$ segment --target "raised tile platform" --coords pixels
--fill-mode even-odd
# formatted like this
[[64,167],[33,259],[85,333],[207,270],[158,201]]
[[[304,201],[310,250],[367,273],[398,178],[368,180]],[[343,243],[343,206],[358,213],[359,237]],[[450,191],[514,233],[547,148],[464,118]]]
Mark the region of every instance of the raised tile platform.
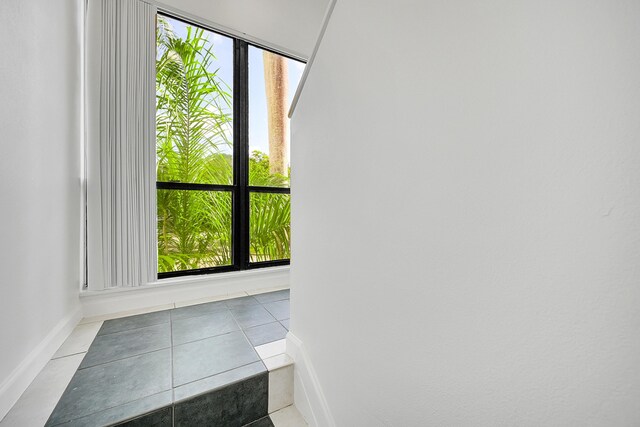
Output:
[[[268,416],[276,400],[269,398],[270,383],[279,380],[270,378],[269,370],[254,347],[270,350],[273,342],[283,339],[287,333],[289,312],[289,290],[262,294],[184,307],[105,321],[74,376],[47,422],[46,426],[108,426],[115,425],[138,426],[273,426]],[[286,363],[278,367],[278,376],[283,376]]]

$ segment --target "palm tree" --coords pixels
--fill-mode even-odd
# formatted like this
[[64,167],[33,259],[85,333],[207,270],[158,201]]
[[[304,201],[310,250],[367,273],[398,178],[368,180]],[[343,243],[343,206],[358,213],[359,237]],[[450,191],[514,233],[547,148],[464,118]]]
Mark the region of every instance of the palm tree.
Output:
[[289,162],[288,156],[289,146],[289,126],[287,114],[288,88],[288,74],[287,61],[285,57],[263,50],[263,61],[268,120],[270,171],[273,174],[278,174],[284,176],[288,175],[287,170]]

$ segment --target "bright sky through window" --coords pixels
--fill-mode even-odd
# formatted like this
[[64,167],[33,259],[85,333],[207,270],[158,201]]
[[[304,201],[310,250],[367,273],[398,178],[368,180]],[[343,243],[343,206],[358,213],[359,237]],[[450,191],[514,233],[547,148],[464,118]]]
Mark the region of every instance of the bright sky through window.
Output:
[[[218,34],[206,32],[205,34],[213,45],[213,52],[218,60],[212,63],[212,67],[219,67],[218,74],[223,82],[233,83],[233,40]],[[265,94],[262,55],[261,50],[251,49],[249,53],[249,76],[260,76],[260,78],[250,78],[249,92],[255,94]],[[267,120],[251,120],[249,131],[251,138],[252,149],[256,149],[265,153],[269,152]],[[287,60],[289,76],[289,105],[290,105],[303,72],[305,64],[294,60]],[[267,107],[264,97],[255,96],[250,98],[249,104],[250,114],[260,117],[267,117]],[[175,34],[182,38],[186,38],[187,24],[178,20],[170,20]]]

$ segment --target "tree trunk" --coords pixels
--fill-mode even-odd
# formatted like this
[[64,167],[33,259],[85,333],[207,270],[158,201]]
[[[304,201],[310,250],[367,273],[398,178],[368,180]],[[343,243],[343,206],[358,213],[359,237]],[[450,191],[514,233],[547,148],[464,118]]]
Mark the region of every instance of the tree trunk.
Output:
[[286,58],[282,56],[264,50],[263,53],[263,58],[268,121],[269,143],[269,155],[270,173],[275,173],[288,176],[289,134],[287,103],[288,97],[288,72]]

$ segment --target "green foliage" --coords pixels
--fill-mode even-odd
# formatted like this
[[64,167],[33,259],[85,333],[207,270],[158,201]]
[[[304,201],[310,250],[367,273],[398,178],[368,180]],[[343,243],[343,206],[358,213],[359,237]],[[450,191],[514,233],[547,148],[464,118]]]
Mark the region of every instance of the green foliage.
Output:
[[[228,136],[231,123],[231,90],[215,73],[209,71],[211,62],[216,59],[202,29],[189,28],[185,40],[177,37],[165,18],[159,17],[158,21],[157,42],[158,54],[156,69],[157,112],[156,116],[157,148],[157,181],[232,184],[232,170],[231,157],[223,152],[232,145]],[[161,190],[157,192],[158,216],[158,267],[161,272],[231,264],[231,202],[229,193],[194,191]]]
[[229,155],[225,155],[223,151],[231,152],[231,88],[218,77],[216,72],[210,72],[211,64],[215,59],[210,42],[204,35],[204,30],[188,27],[186,39],[181,39],[174,34],[165,18],[159,17],[157,39],[159,56],[156,66],[156,74],[157,112],[156,116],[158,180],[194,183],[232,184],[232,167]]
[[249,162],[249,181],[250,185],[255,186],[289,187],[289,178],[279,174],[271,174],[269,169],[270,169],[269,159],[268,155],[258,150],[253,150]]
[[276,259],[290,258],[290,194],[283,194],[252,193],[250,197],[251,210],[250,215],[250,249],[252,261],[264,261]]
[[[215,72],[210,71],[215,58],[212,45],[202,29],[187,27],[187,37],[181,38],[174,33],[167,19],[159,16],[157,35],[156,87],[157,95],[157,180],[167,182],[233,184],[233,172],[231,130],[232,126],[232,90]],[[172,190],[157,190],[158,219],[158,271],[164,272],[232,264],[231,207],[231,192]],[[251,260],[256,261],[289,258],[290,216],[290,196],[281,194],[251,194],[250,210]],[[264,186],[288,186],[288,177],[270,174],[268,155],[254,150],[249,162],[251,185]]]
[[[290,258],[290,196],[286,194],[276,194],[254,193],[250,195],[250,256],[252,261],[264,261]],[[249,181],[252,186],[288,187],[289,178],[278,174],[269,174],[269,156],[254,149],[249,160]]]
[[192,191],[172,190],[158,190],[157,194],[159,215],[158,224],[159,271],[172,271],[230,264],[232,260],[231,245],[231,192]]

